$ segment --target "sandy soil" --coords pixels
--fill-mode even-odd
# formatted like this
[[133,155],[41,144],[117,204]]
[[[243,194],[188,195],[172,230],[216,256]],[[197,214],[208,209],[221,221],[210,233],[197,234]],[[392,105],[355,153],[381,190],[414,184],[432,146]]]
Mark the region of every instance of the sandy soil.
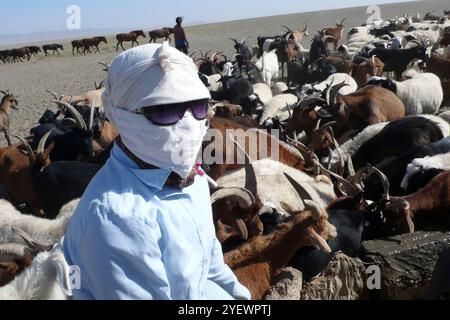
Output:
[[[8,89],[19,96],[19,111],[12,110],[10,114],[11,118],[11,132],[19,135],[26,136],[44,111],[48,108],[57,109],[51,103],[50,96],[44,91],[47,89],[69,95],[76,95],[93,89],[95,81],[100,82],[105,75],[97,61],[109,62],[118,54],[114,51],[116,42],[114,37],[109,37],[107,45],[101,44],[102,53],[83,56],[72,56],[70,43],[64,43],[65,50],[62,56],[56,56],[44,57],[42,53],[38,58],[32,58],[30,62],[10,64],[0,64],[0,90]],[[311,35],[325,26],[334,25],[336,19],[346,18],[346,31],[350,27],[360,25],[367,20],[366,7],[269,17],[189,27],[186,31],[191,45],[191,50],[220,50],[231,57],[233,53],[233,43],[227,37],[240,39],[249,35],[248,43],[255,45],[257,36],[275,35],[281,33],[283,24],[298,29],[308,24]],[[423,14],[429,10],[435,10],[439,14],[448,7],[448,0],[431,0],[387,5],[382,6],[381,14],[384,19],[407,13],[413,14],[418,10]],[[5,139],[0,134],[0,146],[5,145]],[[139,38],[140,44],[148,42],[148,35],[146,39]],[[309,47],[308,42],[311,37],[304,40],[304,44]]]

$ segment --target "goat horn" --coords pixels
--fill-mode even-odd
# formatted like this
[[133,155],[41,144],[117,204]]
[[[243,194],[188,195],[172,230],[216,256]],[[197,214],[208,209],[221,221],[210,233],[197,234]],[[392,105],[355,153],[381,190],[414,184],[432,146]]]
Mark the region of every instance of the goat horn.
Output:
[[29,154],[29,157],[34,158],[34,154],[32,149],[28,142],[26,140],[19,136],[12,134],[10,135],[18,139],[26,148]]
[[308,28],[308,27],[307,23],[306,26],[302,32],[306,32]]
[[238,41],[236,39],[232,38],[227,38],[233,41],[237,44],[238,44]]
[[247,209],[251,207],[255,202],[255,198],[252,193],[248,190],[244,188],[234,187],[228,187],[222,188],[214,192],[211,196],[211,205],[218,201],[225,198],[229,197],[238,202],[239,206],[243,209]]
[[351,157],[349,154],[347,161],[348,174],[352,177],[355,176],[355,172],[353,162]]
[[342,184],[347,186],[350,192],[350,194],[348,195],[352,196],[356,194],[357,192],[354,186],[349,182],[342,177],[335,173],[327,169],[316,159],[315,158],[316,165],[323,171],[333,177],[337,179]]
[[25,245],[12,243],[14,244],[1,244],[0,247],[0,257],[3,256],[11,256],[17,258],[23,258],[29,256],[34,256],[35,254],[34,250],[31,249]]
[[293,118],[292,117],[292,109],[291,111],[290,107],[288,103],[286,103],[287,111],[288,109],[289,119]]
[[244,37],[243,39],[241,39],[239,43],[243,44],[250,36],[248,36]]
[[105,67],[104,71],[108,71],[110,66],[110,65],[104,62],[98,62],[99,64]]
[[321,121],[320,117],[317,121],[316,126],[317,131],[320,127]]
[[54,127],[53,129],[49,130],[41,139],[39,142],[37,152],[39,154],[43,153],[45,149],[45,145],[48,139],[51,134],[55,129]]
[[333,103],[333,105],[336,105],[337,103],[337,97],[339,94],[340,89],[346,86],[348,86],[350,85],[344,82],[343,82],[341,83],[336,85],[332,87],[331,91],[330,98]]
[[310,194],[306,191],[303,186],[294,179],[288,174],[287,173],[283,173],[284,175],[291,184],[299,196],[300,198],[300,200],[303,204],[305,206],[304,200],[312,200],[312,198]]
[[59,95],[52,91],[48,90],[46,90],[46,92],[51,94],[54,98],[54,99],[58,99],[61,97]]
[[382,172],[377,168],[373,166],[369,165],[369,170],[371,170],[377,174],[380,178],[382,182],[383,188],[383,192],[384,192],[383,196],[385,199],[386,200],[390,200],[389,189],[390,189],[390,185],[389,181],[384,173]]
[[331,253],[332,251],[325,239],[322,238],[316,231],[311,228],[308,228],[308,237],[311,241],[314,246],[315,247],[320,250],[326,253]]
[[293,32],[292,29],[284,25],[282,27],[286,29],[289,33],[292,33]]
[[322,41],[326,41],[329,37],[330,38],[334,40],[336,40],[336,38],[330,35],[327,35],[323,37],[322,40]]
[[82,129],[86,130],[87,128],[86,124],[82,116],[81,115],[73,106],[66,102],[59,100],[54,99],[53,102],[59,105],[66,107],[67,111],[74,117],[78,124],[80,129]]
[[302,99],[298,105],[295,107],[302,109],[308,107],[313,104],[316,103],[322,103],[326,102],[326,100],[322,98],[318,97],[308,97],[303,99]]
[[0,90],[0,94],[1,93],[6,96],[7,94],[8,96],[8,93],[2,90]]
[[249,157],[245,150],[246,149],[243,149],[241,145],[234,139],[234,143],[239,151],[245,156],[245,184],[244,188],[252,193],[254,197],[256,197],[257,191],[257,184],[256,175],[253,166]]
[[35,241],[30,235],[23,230],[19,228],[13,227],[11,227],[12,231],[21,237],[29,247],[38,251],[47,251],[51,249],[52,245],[44,245]]
[[332,122],[328,122],[321,126],[320,128],[321,130],[325,130],[329,128],[330,128],[338,122],[336,121],[330,121]]
[[328,88],[326,94],[326,101],[327,105],[331,105],[330,102],[331,91],[333,87],[334,80],[334,78],[328,86]]
[[96,101],[97,103],[97,97],[95,96],[90,107],[89,123],[88,130],[91,131],[92,131],[93,126],[94,122],[95,106]]
[[310,200],[304,200],[305,205],[306,209],[310,210],[313,218],[315,221],[319,221],[323,214],[322,209],[319,205],[319,204],[314,201]]

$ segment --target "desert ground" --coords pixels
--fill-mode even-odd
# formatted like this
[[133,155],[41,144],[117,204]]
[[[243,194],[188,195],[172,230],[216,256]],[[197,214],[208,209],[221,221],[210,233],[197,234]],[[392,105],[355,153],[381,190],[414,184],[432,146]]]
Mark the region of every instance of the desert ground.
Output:
[[[0,64],[0,90],[8,89],[19,96],[19,111],[14,110],[10,111],[11,123],[11,132],[23,136],[27,136],[30,129],[34,126],[41,115],[47,108],[56,109],[52,104],[50,95],[44,91],[48,89],[65,95],[75,95],[94,89],[94,82],[98,83],[106,76],[98,62],[103,61],[108,63],[118,54],[115,50],[116,41],[114,35],[108,35],[108,45],[101,44],[101,53],[86,55],[72,56],[70,41],[57,41],[64,45],[64,51],[62,55],[45,57],[43,53],[29,62],[9,64]],[[283,24],[298,30],[308,23],[310,36],[304,40],[304,45],[309,48],[309,41],[317,30],[335,23],[336,19],[346,18],[345,26],[347,31],[350,27],[360,25],[366,21],[369,16],[366,12],[366,7],[324,11],[275,16],[188,27],[186,31],[191,47],[191,51],[220,50],[231,57],[233,53],[233,44],[229,37],[240,39],[248,36],[248,43],[255,46],[257,36],[264,36],[280,34],[283,30]],[[429,0],[385,5],[381,6],[381,15],[383,19],[387,19],[406,14],[414,14],[417,10],[423,15],[426,11],[434,10],[438,13],[450,6],[447,0]],[[148,30],[145,30],[147,34],[147,39],[139,38],[141,44],[148,43]],[[6,141],[1,134],[0,139],[0,145],[4,146]],[[125,48],[130,47],[129,42]]]

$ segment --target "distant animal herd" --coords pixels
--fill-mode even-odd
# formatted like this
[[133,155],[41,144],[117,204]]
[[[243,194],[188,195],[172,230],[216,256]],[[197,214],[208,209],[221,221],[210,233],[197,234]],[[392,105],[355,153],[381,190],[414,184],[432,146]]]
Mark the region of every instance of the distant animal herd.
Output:
[[[0,60],[4,63],[12,63],[30,61],[32,57],[37,57],[38,54],[42,52],[47,56],[51,53],[53,55],[58,54],[59,56],[64,49],[64,45],[53,43],[55,44],[46,44],[41,47],[37,46],[26,46],[19,48],[0,50]],[[101,43],[108,43],[105,36],[96,36],[96,37],[80,39],[71,41],[73,55],[83,55],[96,53],[100,53],[101,51],[99,47]],[[146,35],[143,30],[135,30],[130,32],[117,34],[116,37],[117,42],[116,51],[119,51],[119,46],[125,51],[124,42],[131,42],[131,46],[139,45],[138,38],[141,37],[146,38]],[[173,33],[173,28],[165,27],[161,29],[156,29],[149,32],[150,42],[156,42],[157,39],[164,38],[166,40],[171,41],[170,37]]]

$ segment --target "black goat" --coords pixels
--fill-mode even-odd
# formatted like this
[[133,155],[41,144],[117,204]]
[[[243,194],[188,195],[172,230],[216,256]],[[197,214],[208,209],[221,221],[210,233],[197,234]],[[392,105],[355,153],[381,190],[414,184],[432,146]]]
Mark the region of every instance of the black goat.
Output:
[[385,64],[384,69],[385,73],[391,71],[395,72],[396,80],[400,80],[403,72],[405,71],[412,60],[417,59],[427,61],[426,48],[421,45],[406,49],[384,49],[378,48],[374,49],[369,53],[369,57],[375,55]]
[[220,92],[211,92],[212,99],[219,101],[226,100],[233,104],[241,105],[245,114],[251,114],[256,109],[257,105],[257,97],[253,97],[253,88],[249,80],[242,78],[237,79],[233,77],[222,77],[221,82],[222,80],[223,90]]
[[103,165],[72,161],[58,161],[50,164],[41,171],[41,168],[34,168],[33,186],[41,202],[46,218],[50,219],[54,219],[63,205],[82,196],[89,183]]
[[[386,160],[378,165],[377,168],[386,175],[390,184],[390,193],[395,196],[399,195],[403,195],[403,191],[400,185],[406,173],[407,165],[413,160],[417,158],[422,158],[450,152],[450,137],[446,138],[431,144],[418,146],[398,156]],[[365,187],[365,195],[366,199],[377,201],[381,196],[384,192],[382,185],[379,178],[376,174],[372,174],[362,180]]]
[[244,64],[246,67],[246,71],[248,74],[249,68],[249,61],[251,60],[252,54],[251,50],[249,48],[246,43],[245,38],[240,41],[238,41],[234,38],[230,38],[230,40],[234,41],[234,49],[236,50],[236,54],[235,55],[237,64],[240,71],[242,73]]
[[397,156],[409,151],[418,146],[430,144],[438,141],[442,139],[443,135],[442,131],[436,123],[426,118],[418,116],[410,116],[392,121],[388,124],[376,135],[364,143],[355,154],[352,159],[356,170],[360,169],[368,163],[372,165],[376,165],[385,159]]

